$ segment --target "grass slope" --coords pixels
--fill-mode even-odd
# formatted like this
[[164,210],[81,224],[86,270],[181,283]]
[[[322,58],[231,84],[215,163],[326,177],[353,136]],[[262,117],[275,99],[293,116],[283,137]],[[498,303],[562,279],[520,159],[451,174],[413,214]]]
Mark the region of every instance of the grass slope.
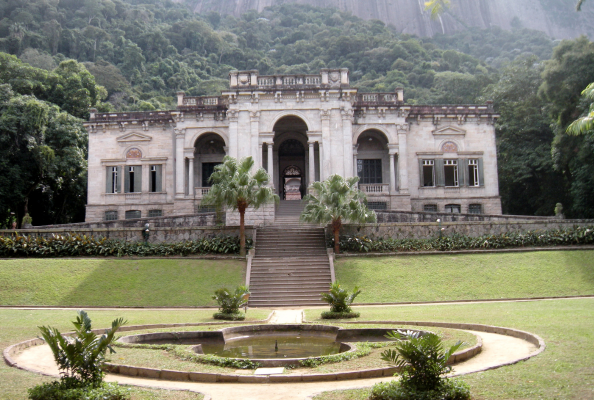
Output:
[[554,296],[589,295],[594,293],[594,264],[593,249],[579,251],[547,251],[518,253],[452,254],[388,257],[339,258],[335,265],[337,279],[344,287],[351,288],[357,285],[363,291],[355,301],[361,303],[452,300]]
[[[361,320],[408,320],[481,323],[520,329],[538,334],[545,340],[547,347],[543,353],[529,360],[497,369],[460,377],[470,385],[474,400],[503,400],[564,399],[593,400],[594,393],[594,299],[561,299],[553,300],[522,302],[396,307],[356,307],[361,313]],[[355,390],[331,392],[317,396],[314,400],[367,400],[370,389]],[[307,310],[306,315],[307,319],[317,320],[319,316],[319,310]]]
[[[24,340],[39,337],[39,331],[38,326],[50,326],[58,328],[62,333],[73,330],[72,322],[76,317],[76,312],[72,310],[28,310],[0,309],[0,346],[2,350],[11,345]],[[87,312],[92,320],[92,328],[108,328],[114,318],[123,317],[128,320],[128,325],[168,323],[213,322],[212,315],[213,311],[207,310],[167,310],[163,311],[147,310],[92,310]],[[52,378],[13,368],[2,362],[0,366],[0,400],[23,400],[27,398],[27,389],[43,382],[51,382]],[[194,400],[203,399],[202,395],[187,392],[133,389],[132,400]],[[266,319],[270,311],[250,309],[247,315],[248,320]]]
[[232,288],[243,283],[245,262],[236,260],[162,259],[28,259],[0,260],[0,305],[94,306],[212,306],[216,304],[211,298],[215,290],[223,286]]

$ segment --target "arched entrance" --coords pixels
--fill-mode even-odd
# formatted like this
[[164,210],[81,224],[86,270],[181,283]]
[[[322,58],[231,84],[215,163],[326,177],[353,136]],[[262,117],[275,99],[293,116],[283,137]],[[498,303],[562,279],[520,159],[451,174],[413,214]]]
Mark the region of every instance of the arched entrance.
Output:
[[205,133],[196,140],[194,147],[194,187],[202,187],[206,188],[211,186],[209,179],[216,166],[222,163],[225,155],[225,142],[217,133]]
[[307,133],[308,129],[306,123],[298,117],[294,116],[287,116],[278,120],[274,127],[274,160],[276,164],[273,171],[277,174],[273,178],[276,190],[282,200],[299,200],[304,196],[308,185],[308,137]]

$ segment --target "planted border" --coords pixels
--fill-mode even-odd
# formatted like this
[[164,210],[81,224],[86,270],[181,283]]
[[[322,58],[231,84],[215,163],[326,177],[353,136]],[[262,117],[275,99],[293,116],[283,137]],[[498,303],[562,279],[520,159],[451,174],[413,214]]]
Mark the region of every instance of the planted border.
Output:
[[[366,253],[373,252],[407,252],[430,251],[449,251],[475,249],[493,249],[527,247],[534,247],[576,245],[588,245],[594,243],[594,226],[580,227],[573,227],[574,228],[548,230],[544,231],[538,230],[523,232],[513,232],[496,235],[487,235],[476,237],[471,237],[463,235],[454,235],[447,237],[423,239],[393,239],[373,238],[365,236],[341,236],[340,241],[340,250],[346,252]],[[328,247],[333,247],[333,238],[329,237],[327,241]]]
[[[138,256],[142,257],[153,256],[182,256],[202,254],[238,254],[240,249],[239,236],[217,236],[210,238],[204,238],[193,241],[184,241],[173,243],[150,243],[130,242],[102,237],[92,237],[85,235],[52,235],[52,237],[36,237],[21,235],[16,231],[14,236],[0,236],[0,257],[61,257],[84,256]],[[251,248],[253,244],[251,239],[246,239],[246,247]]]

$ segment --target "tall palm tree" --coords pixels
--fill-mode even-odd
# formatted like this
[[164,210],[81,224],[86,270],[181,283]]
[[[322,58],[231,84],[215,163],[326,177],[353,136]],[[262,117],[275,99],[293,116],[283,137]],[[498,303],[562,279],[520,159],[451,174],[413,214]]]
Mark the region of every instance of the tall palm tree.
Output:
[[278,202],[279,198],[267,185],[269,181],[269,176],[265,170],[261,168],[252,175],[251,171],[255,161],[250,156],[239,161],[232,157],[226,156],[222,164],[216,166],[214,171],[210,178],[212,185],[209,191],[202,200],[202,204],[207,205],[213,205],[217,207],[223,206],[230,209],[239,211],[240,217],[240,256],[246,256],[245,235],[245,229],[244,222],[246,209],[249,207],[259,208],[263,205],[272,201]]
[[375,213],[367,208],[366,203],[366,195],[355,187],[360,178],[354,177],[345,179],[336,174],[331,176],[326,180],[322,182],[316,182],[311,185],[309,189],[309,194],[303,198],[307,203],[301,215],[301,220],[306,222],[331,223],[334,236],[334,245],[335,253],[339,255],[339,233],[342,225],[342,221],[358,223],[372,222],[376,221]]
[[592,82],[583,90],[581,94],[583,99],[592,100],[587,113],[581,116],[576,120],[571,123],[566,129],[566,133],[575,136],[583,134],[589,134],[593,135],[594,127],[594,82]]

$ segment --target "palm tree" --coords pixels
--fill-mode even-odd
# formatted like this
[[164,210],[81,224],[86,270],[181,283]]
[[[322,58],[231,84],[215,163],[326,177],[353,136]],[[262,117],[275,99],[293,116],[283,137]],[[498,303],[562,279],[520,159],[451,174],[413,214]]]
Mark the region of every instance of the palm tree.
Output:
[[366,203],[366,195],[355,187],[360,178],[354,177],[345,179],[336,174],[331,176],[323,182],[316,182],[311,185],[309,189],[309,194],[303,198],[307,203],[301,215],[301,220],[306,222],[331,223],[334,236],[334,245],[335,253],[339,255],[339,233],[343,221],[358,223],[372,222],[376,221],[375,213],[367,208]]
[[591,82],[582,92],[582,98],[588,100],[592,100],[587,113],[571,123],[566,129],[566,133],[575,136],[583,134],[593,134],[594,128],[594,82]]
[[207,205],[213,205],[217,207],[223,206],[230,209],[239,211],[240,217],[240,255],[245,257],[246,253],[244,220],[247,207],[253,207],[257,209],[263,205],[272,201],[279,202],[279,197],[273,193],[272,188],[265,186],[269,181],[269,176],[265,170],[261,168],[253,174],[251,172],[254,162],[251,156],[239,161],[232,157],[226,156],[221,164],[215,167],[215,170],[209,179],[212,185],[209,191],[202,200],[202,204]]

